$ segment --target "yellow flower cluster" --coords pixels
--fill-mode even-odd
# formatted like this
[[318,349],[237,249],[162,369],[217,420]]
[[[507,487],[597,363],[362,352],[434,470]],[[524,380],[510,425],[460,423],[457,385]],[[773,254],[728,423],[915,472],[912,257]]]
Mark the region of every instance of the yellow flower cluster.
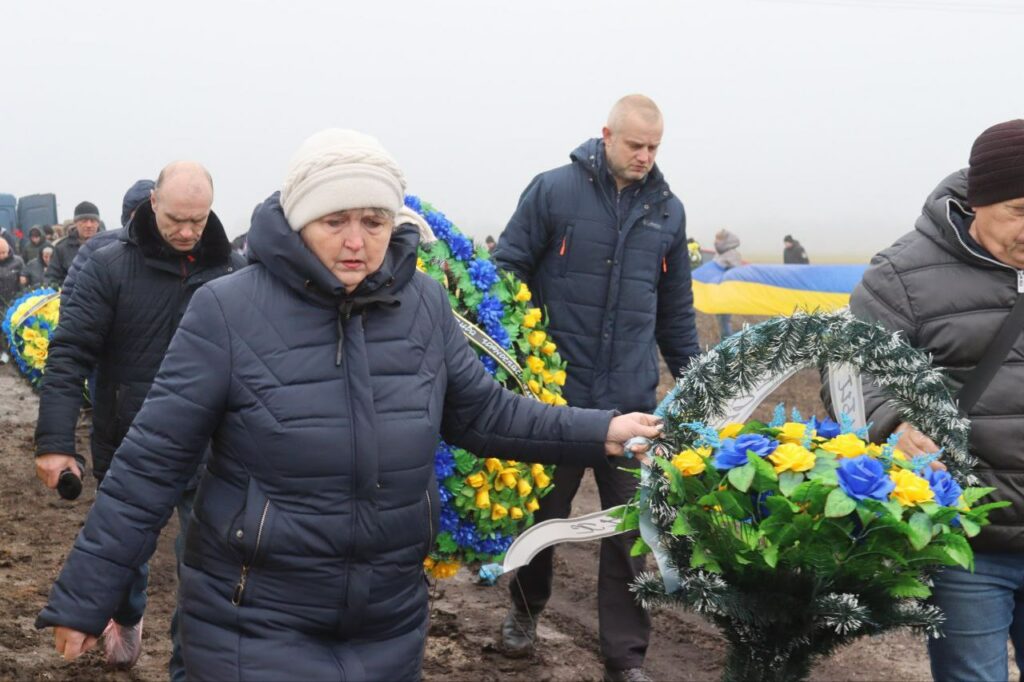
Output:
[[868,451],[868,447],[866,443],[854,434],[850,433],[844,433],[820,444],[821,448],[836,455],[840,458],[851,458],[864,454]]
[[814,467],[816,458],[813,452],[794,442],[786,442],[779,445],[776,449],[768,458],[774,466],[776,473],[781,473],[785,471],[791,471],[797,473],[808,471]]
[[[542,490],[550,486],[551,480],[542,464],[534,464],[527,470],[516,462],[502,460],[495,458],[487,458],[484,463],[484,471],[477,472],[466,477],[466,483],[475,490],[474,505],[479,509],[490,511],[491,520],[497,520],[508,516],[514,520],[522,519],[525,515],[524,509],[531,513],[539,509],[539,502],[534,494],[534,488]],[[506,490],[514,491],[517,498],[517,504],[509,506],[491,500],[490,494],[492,490],[497,493]]]
[[706,468],[706,464],[705,459],[711,455],[712,449],[708,446],[695,449],[686,449],[674,456],[670,463],[684,476],[693,476],[698,475],[704,472]]
[[542,311],[538,308],[528,308],[523,318],[522,325],[523,327],[531,329],[535,328],[542,318]]
[[429,556],[424,559],[423,565],[425,570],[430,573],[433,577],[440,579],[446,579],[456,576],[461,563],[454,561],[448,561],[442,560],[436,561]]

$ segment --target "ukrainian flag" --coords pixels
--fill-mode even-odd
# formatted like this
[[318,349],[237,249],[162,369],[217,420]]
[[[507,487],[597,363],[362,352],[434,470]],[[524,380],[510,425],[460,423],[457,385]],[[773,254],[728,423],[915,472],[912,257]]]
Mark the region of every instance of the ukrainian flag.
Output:
[[868,265],[745,265],[726,270],[713,262],[709,262],[692,271],[695,306],[701,312],[714,314],[789,315],[798,310],[809,311],[832,311],[848,305],[850,294],[865,272]]

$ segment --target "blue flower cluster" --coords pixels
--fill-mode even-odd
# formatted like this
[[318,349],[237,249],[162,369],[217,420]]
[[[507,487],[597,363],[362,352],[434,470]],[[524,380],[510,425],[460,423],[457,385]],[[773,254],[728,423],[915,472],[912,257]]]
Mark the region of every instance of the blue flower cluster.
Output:
[[435,468],[436,480],[440,483],[455,473],[456,463],[451,448],[443,441],[439,443],[435,452]]
[[728,470],[748,464],[748,452],[752,452],[758,456],[764,458],[773,452],[779,445],[778,441],[769,439],[757,434],[746,434],[734,439],[724,439],[714,457],[713,464],[718,470]]
[[493,537],[482,537],[475,525],[471,521],[459,518],[458,514],[451,506],[445,505],[441,511],[441,531],[449,533],[454,541],[460,548],[468,549],[481,554],[494,555],[503,554],[513,542],[513,538],[496,532]]
[[486,370],[493,376],[497,373],[498,369],[498,364],[491,356],[487,355],[481,355],[480,359]]
[[492,286],[498,283],[499,279],[496,267],[491,261],[483,259],[475,259],[469,266],[468,270],[472,283],[482,292],[489,292]]
[[485,332],[500,345],[507,349],[511,347],[511,340],[502,323],[504,315],[504,306],[498,298],[486,293],[477,307],[477,318],[484,328]]

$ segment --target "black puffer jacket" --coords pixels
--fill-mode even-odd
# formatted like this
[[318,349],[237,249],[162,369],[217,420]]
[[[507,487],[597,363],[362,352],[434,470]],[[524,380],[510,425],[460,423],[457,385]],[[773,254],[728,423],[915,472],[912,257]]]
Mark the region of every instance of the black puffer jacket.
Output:
[[[1024,292],[1024,273],[979,252],[965,237],[973,217],[966,204],[966,169],[947,177],[927,199],[915,229],[876,256],[849,301],[852,312],[860,318],[880,322],[889,329],[902,331],[911,345],[930,353],[936,366],[943,368],[951,380],[952,393],[959,390],[1002,325],[1018,296]],[[978,550],[1024,552],[1024,335],[1020,336],[998,373],[968,415],[971,421],[970,450],[981,462],[976,471],[983,484],[997,487],[994,498],[1010,500],[1013,506],[992,512],[992,523],[972,543]],[[865,381],[865,402],[873,438],[883,440],[900,423],[897,415],[877,388]]]
[[[673,375],[677,377],[699,351],[697,339],[683,205],[671,191],[656,165],[643,183],[633,185],[618,193],[607,169],[604,143],[595,138],[580,145],[571,155],[572,163],[538,175],[524,192],[514,215],[502,235],[494,256],[496,263],[529,284],[535,305],[546,307],[550,317],[549,330],[569,368],[564,394],[570,405],[649,411],[654,408],[659,377],[658,347]],[[632,202],[628,213],[620,209],[624,202]]]
[[45,282],[48,286],[61,287],[74,259],[84,242],[80,238],[76,227],[72,226],[68,230],[66,236],[54,245],[54,253],[44,275]]
[[37,625],[61,624],[97,635],[104,627],[138,565],[146,561],[207,440],[213,438],[213,453],[198,493],[187,538],[179,602],[188,679],[403,680],[418,678],[427,626],[427,592],[422,563],[438,532],[439,508],[433,462],[438,436],[482,455],[582,465],[601,464],[610,413],[551,407],[504,391],[488,374],[463,337],[442,287],[416,269],[417,230],[396,228],[384,264],[349,296],[289,227],[275,195],[256,216],[248,244],[259,263],[200,289],[192,302],[145,403],[118,454]]
[[73,295],[61,309],[60,322],[52,340],[41,386],[39,418],[36,433],[36,453],[74,454],[75,448],[74,431],[82,401],[82,385],[94,367],[98,368],[93,422],[92,449],[94,473],[101,478],[146,395],[193,293],[203,284],[244,266],[242,260],[233,254],[219,219],[212,212],[198,248],[193,254],[182,255],[167,247],[157,230],[151,207],[145,203],[123,239],[95,252],[81,272]]
[[6,259],[0,261],[0,302],[5,307],[11,303],[21,290],[20,278],[24,271],[25,265],[21,257],[16,255],[11,251]]

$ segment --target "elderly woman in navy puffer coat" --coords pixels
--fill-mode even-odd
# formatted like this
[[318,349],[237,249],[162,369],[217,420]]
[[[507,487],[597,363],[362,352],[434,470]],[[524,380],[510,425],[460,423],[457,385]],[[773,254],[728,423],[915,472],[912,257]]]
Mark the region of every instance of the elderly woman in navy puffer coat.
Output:
[[280,196],[272,195],[255,214],[248,243],[255,265],[199,289],[183,319],[147,399],[123,443],[36,625],[55,627],[56,649],[70,660],[94,644],[138,567],[153,553],[159,533],[212,438],[212,456],[196,498],[181,574],[179,601],[184,662],[190,680],[398,680],[419,678],[428,618],[427,586],[422,566],[440,522],[433,457],[438,437],[483,455],[579,466],[609,465],[606,456],[623,454],[623,443],[633,436],[655,437],[659,430],[654,416],[549,407],[506,391],[493,381],[462,336],[442,287],[416,269],[418,228],[402,222],[404,179],[397,165],[375,139],[352,131],[327,130],[308,138],[292,160]]

